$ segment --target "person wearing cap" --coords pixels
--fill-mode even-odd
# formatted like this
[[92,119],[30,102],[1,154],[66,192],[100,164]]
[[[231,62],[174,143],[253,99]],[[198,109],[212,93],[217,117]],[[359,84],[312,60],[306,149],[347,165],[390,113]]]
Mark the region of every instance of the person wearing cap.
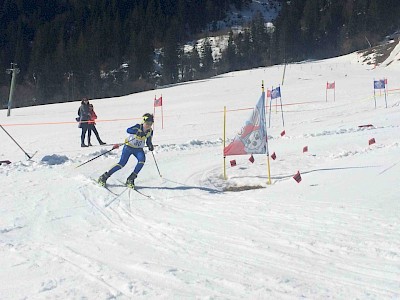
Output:
[[107,180],[110,176],[124,167],[128,161],[131,155],[135,156],[137,160],[137,163],[133,171],[127,179],[126,184],[129,188],[134,188],[134,181],[143,167],[146,160],[146,157],[143,149],[146,144],[150,152],[154,150],[152,142],[153,133],[152,126],[154,122],[154,117],[151,113],[147,113],[143,115],[143,121],[139,124],[130,127],[126,130],[128,134],[127,138],[125,140],[124,145],[121,156],[119,162],[108,171],[103,174],[99,177],[98,181],[100,185],[105,186]]

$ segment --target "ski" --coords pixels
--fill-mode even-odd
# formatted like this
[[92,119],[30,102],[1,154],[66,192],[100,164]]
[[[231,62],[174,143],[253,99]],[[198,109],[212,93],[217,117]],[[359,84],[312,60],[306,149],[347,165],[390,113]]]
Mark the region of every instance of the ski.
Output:
[[139,190],[138,190],[136,186],[132,187],[128,187],[125,182],[124,184],[122,181],[118,180],[120,183],[124,185],[127,189],[132,190],[145,197],[149,199],[153,199],[155,198],[151,196],[142,192]]
[[137,189],[137,187],[133,187],[135,188],[129,188],[131,189],[143,196],[150,199],[154,199],[155,198],[151,196],[144,193]]
[[117,193],[113,191],[107,186],[101,186],[103,187],[107,190],[112,194],[119,197],[120,196],[127,190],[127,188],[122,191],[123,192]]
[[116,144],[111,144],[107,143],[102,145],[99,144],[91,145],[86,148],[94,147],[107,146],[113,146]]
[[107,207],[111,205],[114,201],[118,199],[128,190],[130,189],[127,186],[121,193],[117,194],[113,193],[115,195],[117,195],[112,200],[105,204],[105,207]]
[[[92,178],[91,179],[96,185],[105,189],[111,193],[112,194],[118,197],[122,195],[128,188],[127,186],[122,192],[118,193],[115,192],[111,190],[109,185],[106,184],[105,186],[101,185],[98,181]],[[120,187],[126,187],[123,185],[117,185]]]
[[111,191],[106,187],[105,188],[107,189],[116,196],[115,198],[110,201],[111,202],[106,203],[105,207],[106,207],[110,206],[113,202],[120,198],[126,191],[129,191],[129,195],[128,196],[130,201],[131,199],[130,193],[132,189],[134,191],[136,192],[142,196],[147,198],[150,199],[154,199],[153,197],[142,192],[138,190],[134,187],[135,188],[131,188],[127,186],[124,184],[125,189],[120,193],[118,194],[116,194]]

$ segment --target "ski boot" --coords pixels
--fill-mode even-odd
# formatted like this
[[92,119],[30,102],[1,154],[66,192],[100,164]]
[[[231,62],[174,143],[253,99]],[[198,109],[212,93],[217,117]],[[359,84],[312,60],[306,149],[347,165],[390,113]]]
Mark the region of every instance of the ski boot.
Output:
[[106,185],[106,183],[107,179],[111,176],[106,172],[100,176],[98,180],[98,182],[101,186],[105,187]]
[[126,183],[127,187],[132,188],[136,187],[134,185],[134,182],[135,178],[136,180],[137,174],[133,172],[127,179]]

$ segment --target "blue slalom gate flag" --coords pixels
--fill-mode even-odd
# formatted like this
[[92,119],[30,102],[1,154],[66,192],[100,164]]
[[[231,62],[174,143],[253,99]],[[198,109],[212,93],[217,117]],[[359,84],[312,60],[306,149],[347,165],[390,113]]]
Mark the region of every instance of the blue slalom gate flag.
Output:
[[280,87],[278,87],[274,89],[271,92],[271,99],[275,99],[276,98],[281,97]]
[[384,79],[382,80],[374,80],[374,89],[385,89],[385,81]]

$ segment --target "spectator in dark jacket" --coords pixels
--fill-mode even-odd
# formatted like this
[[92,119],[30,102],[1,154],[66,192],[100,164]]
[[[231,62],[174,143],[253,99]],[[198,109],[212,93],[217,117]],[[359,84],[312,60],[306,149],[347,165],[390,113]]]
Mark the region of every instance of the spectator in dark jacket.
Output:
[[88,130],[90,117],[90,113],[89,102],[88,98],[84,97],[81,102],[81,105],[78,110],[79,120],[79,126],[81,129],[81,147],[89,147],[84,142],[86,134]]

